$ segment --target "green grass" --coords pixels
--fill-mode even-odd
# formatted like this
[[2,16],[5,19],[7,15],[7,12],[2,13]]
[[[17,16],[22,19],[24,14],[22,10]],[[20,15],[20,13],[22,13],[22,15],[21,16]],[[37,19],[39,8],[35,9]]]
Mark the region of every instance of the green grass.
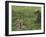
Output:
[[[38,30],[38,29],[41,29],[41,23],[36,22],[37,21],[37,15],[35,14],[37,9],[40,10],[42,9],[40,7],[33,7],[33,6],[12,6],[12,31],[19,31],[16,29],[20,27],[15,25],[17,25],[16,22],[18,18],[20,20],[22,19],[23,21],[22,23],[24,24],[20,26],[21,27],[20,29],[20,32],[21,30]],[[24,27],[23,29],[22,27]],[[23,26],[21,27],[21,26]]]

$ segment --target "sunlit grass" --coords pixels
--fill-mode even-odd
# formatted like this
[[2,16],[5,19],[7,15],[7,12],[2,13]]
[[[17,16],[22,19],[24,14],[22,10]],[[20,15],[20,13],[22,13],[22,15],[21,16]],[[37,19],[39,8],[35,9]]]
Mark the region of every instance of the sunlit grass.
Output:
[[[36,9],[41,10],[41,8],[40,7],[36,7],[28,6],[30,7],[26,6],[12,6],[12,31],[17,31],[17,26],[16,28],[17,23],[16,25],[17,18],[18,19],[22,20],[21,19],[23,20],[22,24],[23,22],[22,28],[24,25],[24,28],[19,29],[21,30],[36,30],[41,29],[41,24],[36,22],[35,22],[37,18],[35,13],[36,11]],[[18,25],[18,27],[19,27],[19,26]]]

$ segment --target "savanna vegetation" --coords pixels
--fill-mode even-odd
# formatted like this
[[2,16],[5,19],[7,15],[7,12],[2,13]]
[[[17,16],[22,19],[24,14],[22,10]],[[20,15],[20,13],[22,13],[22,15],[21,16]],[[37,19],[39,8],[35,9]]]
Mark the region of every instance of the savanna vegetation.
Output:
[[13,4],[12,9],[12,31],[16,31],[27,30],[37,30],[41,29],[41,8],[40,7],[28,6],[14,6]]

